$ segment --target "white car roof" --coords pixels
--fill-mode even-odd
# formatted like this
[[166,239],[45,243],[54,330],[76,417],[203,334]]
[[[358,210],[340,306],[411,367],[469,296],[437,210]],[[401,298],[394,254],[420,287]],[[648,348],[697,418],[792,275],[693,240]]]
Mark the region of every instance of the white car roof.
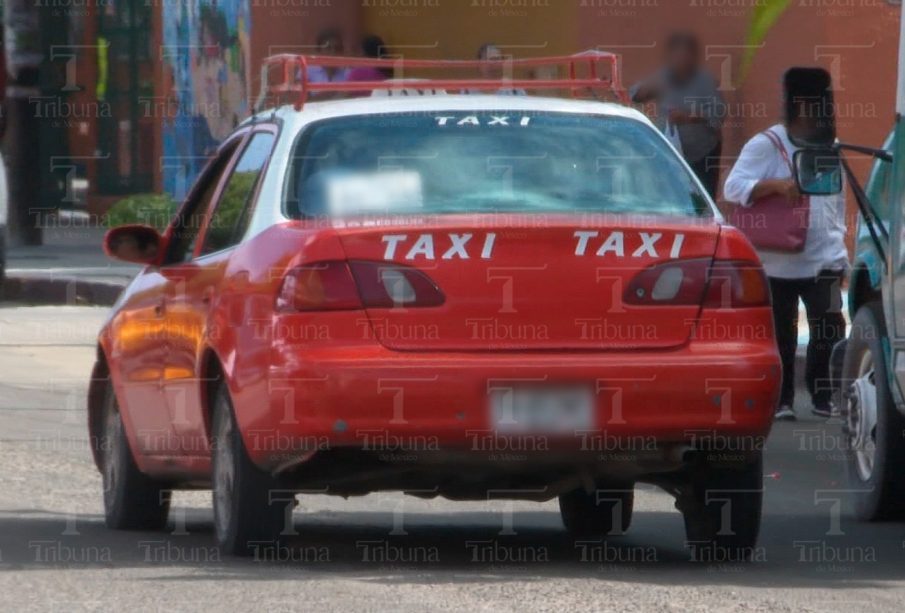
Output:
[[606,102],[533,96],[496,95],[474,94],[470,95],[385,96],[356,98],[315,102],[307,102],[301,110],[297,111],[290,105],[263,111],[245,122],[262,121],[277,118],[283,121],[285,126],[299,128],[313,121],[335,117],[412,112],[468,111],[549,112],[587,114],[630,118],[652,125],[646,116],[633,108],[619,104]]

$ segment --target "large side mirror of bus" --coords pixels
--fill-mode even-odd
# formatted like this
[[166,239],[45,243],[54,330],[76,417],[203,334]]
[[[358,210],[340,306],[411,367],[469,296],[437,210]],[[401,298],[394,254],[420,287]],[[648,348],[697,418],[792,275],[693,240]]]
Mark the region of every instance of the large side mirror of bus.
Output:
[[799,191],[803,194],[821,196],[837,194],[842,191],[843,183],[842,165],[838,152],[829,148],[804,148],[796,151],[793,159]]

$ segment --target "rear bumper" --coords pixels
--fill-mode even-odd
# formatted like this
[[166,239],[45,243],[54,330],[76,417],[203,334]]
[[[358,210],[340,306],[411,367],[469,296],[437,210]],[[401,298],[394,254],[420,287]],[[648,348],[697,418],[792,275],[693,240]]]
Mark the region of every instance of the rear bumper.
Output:
[[272,470],[305,460],[316,451],[340,447],[366,449],[392,448],[398,451],[485,451],[496,437],[488,408],[488,390],[504,385],[587,383],[595,390],[595,430],[549,441],[549,450],[585,450],[621,439],[693,444],[715,437],[765,437],[769,431],[781,381],[781,370],[768,309],[763,311],[769,335],[749,340],[696,339],[676,350],[651,352],[561,353],[443,353],[391,351],[377,344],[310,344],[304,348],[288,343],[273,343],[267,383],[236,398],[237,417],[250,455],[258,465]]

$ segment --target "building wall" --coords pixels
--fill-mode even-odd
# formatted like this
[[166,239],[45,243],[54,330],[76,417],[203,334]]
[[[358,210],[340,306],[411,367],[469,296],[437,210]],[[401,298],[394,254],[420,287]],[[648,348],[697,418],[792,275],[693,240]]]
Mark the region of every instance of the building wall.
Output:
[[393,53],[406,57],[438,59],[474,59],[481,44],[492,42],[498,45],[504,53],[519,57],[565,54],[574,51],[579,27],[574,8],[564,8],[569,2],[500,2],[496,0],[470,0],[462,2],[450,2],[446,0],[425,0],[407,3],[396,0],[369,0],[363,3],[363,18],[365,29],[370,33],[380,35]]
[[[728,105],[725,120],[724,166],[727,170],[744,141],[779,119],[781,106],[780,79],[785,69],[793,65],[823,65],[836,77],[840,138],[870,144],[880,144],[893,122],[899,8],[881,0],[851,6],[831,0],[795,1],[771,30],[745,79],[741,80],[741,60],[753,3],[699,0],[673,8],[655,0],[527,0],[523,2],[423,0],[415,2],[383,0],[228,0],[225,4],[242,8],[248,17],[245,84],[247,102],[258,95],[260,63],[265,56],[281,52],[311,52],[319,30],[337,25],[345,31],[347,52],[355,53],[362,32],[382,35],[394,55],[425,58],[473,58],[480,44],[493,41],[514,57],[563,54],[595,47],[621,54],[624,79],[629,84],[654,70],[662,58],[662,40],[671,29],[696,30],[705,46],[707,64],[719,80]],[[174,19],[165,8],[209,4],[211,0],[192,0],[187,3],[155,3],[154,37],[166,55],[167,29]],[[170,63],[154,58],[155,95],[165,98],[180,94]],[[73,152],[88,154],[98,149],[96,128],[80,124],[71,128]],[[167,127],[173,133],[173,118],[166,113],[154,118],[159,126],[147,143],[163,161],[167,158]],[[78,59],[79,80],[85,82],[83,96],[90,97],[97,74],[95,53],[89,52]],[[251,108],[235,104],[233,109],[220,108],[219,123],[236,121]],[[93,24],[87,19],[82,36],[85,41],[94,40]],[[155,177],[155,188],[168,187],[163,179],[162,160]],[[870,162],[860,158],[855,165],[865,175]],[[235,117],[224,115],[238,109]]]
[[162,120],[162,152],[161,165],[163,189],[178,198],[184,196],[194,179],[218,144],[250,113],[251,37],[253,22],[248,0],[190,0],[186,2],[168,2],[161,5],[162,40],[160,59],[163,68],[162,83],[170,111]]
[[[93,14],[73,21],[74,42],[79,45],[80,52],[75,54],[73,72],[70,77],[74,90],[67,98],[75,108],[87,110],[67,122],[69,154],[81,162],[83,170],[82,176],[88,180],[90,186],[96,186],[96,172],[97,128],[98,118],[109,111],[102,101],[98,100],[96,93],[97,73],[97,51],[95,46],[97,39],[97,16]],[[90,208],[97,208],[97,198],[94,194],[88,203]]]
[[[892,128],[895,115],[895,101],[897,77],[897,57],[900,8],[884,3],[860,11],[874,11],[869,20],[850,13],[826,19],[825,26],[827,49],[821,51],[829,56],[829,69],[835,73],[838,101],[837,108],[840,140],[880,146]],[[853,164],[865,177],[871,161],[862,156],[853,156]]]
[[[69,17],[70,27],[69,46],[64,46],[63,55],[71,54],[73,60],[65,66],[65,84],[60,97],[71,116],[65,117],[69,158],[78,171],[78,176],[88,180],[87,208],[91,213],[102,214],[114,202],[130,191],[148,191],[160,187],[154,178],[159,172],[161,122],[166,114],[162,107],[157,86],[160,62],[154,61],[160,57],[159,12],[151,9],[143,0],[131,0],[141,4],[148,19],[146,24],[135,15],[136,27],[148,33],[138,42],[127,35],[115,34],[111,30],[124,24],[133,12],[124,0],[117,3],[109,2],[87,5]],[[133,47],[137,54],[133,63],[123,60],[122,49]],[[126,93],[121,86],[128,82],[135,86]],[[123,177],[130,179],[134,185],[123,184]]]
[[[718,79],[727,104],[724,131],[724,170],[728,169],[745,141],[781,118],[781,76],[792,65],[820,65],[830,70],[836,83],[839,138],[879,145],[891,127],[894,113],[896,54],[900,8],[882,0],[860,3],[841,3],[834,0],[794,2],[772,28],[743,80],[741,66],[753,3],[700,0],[668,10],[664,3],[651,0],[598,0],[501,2],[494,0],[400,2],[396,0],[369,0],[365,2],[335,3],[331,12],[319,9],[304,24],[352,23],[358,10],[361,30],[382,36],[392,53],[406,57],[433,58],[473,58],[480,44],[494,41],[508,54],[518,57],[564,54],[594,48],[622,54],[622,70],[627,85],[655,70],[662,58],[662,41],[671,30],[686,29],[697,32],[705,46],[706,64]],[[870,160],[854,159],[855,168],[866,177]],[[285,39],[285,24],[274,24],[277,39]],[[310,26],[305,34],[310,41],[318,28]]]
[[[847,3],[812,1],[790,3],[788,10],[775,24],[755,55],[750,69],[743,79],[741,67],[751,10],[750,3],[729,3],[722,0],[697,0],[692,7],[672,12],[674,19],[664,20],[662,3],[635,2],[634,7],[618,11],[606,7],[614,3],[607,0],[587,0],[578,17],[580,24],[579,46],[613,50],[624,54],[625,82],[631,83],[654,70],[662,58],[662,41],[669,30],[688,29],[697,33],[705,46],[706,64],[718,80],[727,105],[724,129],[723,167],[726,173],[745,140],[781,119],[781,78],[786,69],[794,65],[821,66],[831,71],[835,80],[839,138],[878,146],[891,128],[894,115],[899,8],[885,2]],[[856,168],[865,176],[870,164],[865,160],[856,160]]]
[[279,53],[316,53],[315,41],[318,33],[325,28],[339,27],[345,34],[347,52],[356,53],[354,44],[360,33],[361,0],[331,0],[327,2],[320,0],[247,0],[250,4],[252,20],[256,26],[253,30],[251,45],[251,64],[254,69],[252,77],[253,95],[257,96],[260,83],[259,68],[264,57]]
[[179,108],[178,112],[161,119],[161,160],[160,187],[178,198],[182,198],[215,147],[251,112],[260,87],[260,67],[264,57],[277,53],[313,53],[316,33],[324,27],[342,25],[349,33],[350,42],[359,35],[356,26],[360,5],[352,0],[336,0],[328,3],[273,0],[192,0],[185,2],[163,4],[161,13],[162,45],[160,83],[171,108]]

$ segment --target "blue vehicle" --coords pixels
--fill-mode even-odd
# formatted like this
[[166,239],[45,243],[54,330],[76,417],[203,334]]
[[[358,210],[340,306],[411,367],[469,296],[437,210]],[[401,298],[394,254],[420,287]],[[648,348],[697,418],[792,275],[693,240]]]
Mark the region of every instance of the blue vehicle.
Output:
[[902,207],[892,205],[905,196],[905,164],[899,163],[905,156],[900,144],[905,144],[905,126],[901,109],[897,111],[897,125],[881,150],[871,152],[876,160],[864,192],[854,186],[862,214],[859,222],[848,295],[849,312],[852,323],[849,337],[836,348],[835,358],[843,420],[843,432],[848,448],[846,465],[856,518],[868,521],[905,518],[905,360],[905,218]]
[[[849,285],[848,306],[852,323],[848,338],[835,347],[833,358],[833,380],[837,388],[847,452],[848,487],[852,494],[856,518],[866,521],[905,519],[905,208],[901,204],[905,199],[905,74],[905,37],[900,37],[899,76],[895,127],[881,149],[836,142],[830,145],[799,150],[794,159],[798,184],[803,194],[822,195],[837,193],[843,188],[843,174],[851,185],[860,212],[855,253]],[[866,186],[860,186],[844,157],[848,150],[873,156],[875,163]]]

